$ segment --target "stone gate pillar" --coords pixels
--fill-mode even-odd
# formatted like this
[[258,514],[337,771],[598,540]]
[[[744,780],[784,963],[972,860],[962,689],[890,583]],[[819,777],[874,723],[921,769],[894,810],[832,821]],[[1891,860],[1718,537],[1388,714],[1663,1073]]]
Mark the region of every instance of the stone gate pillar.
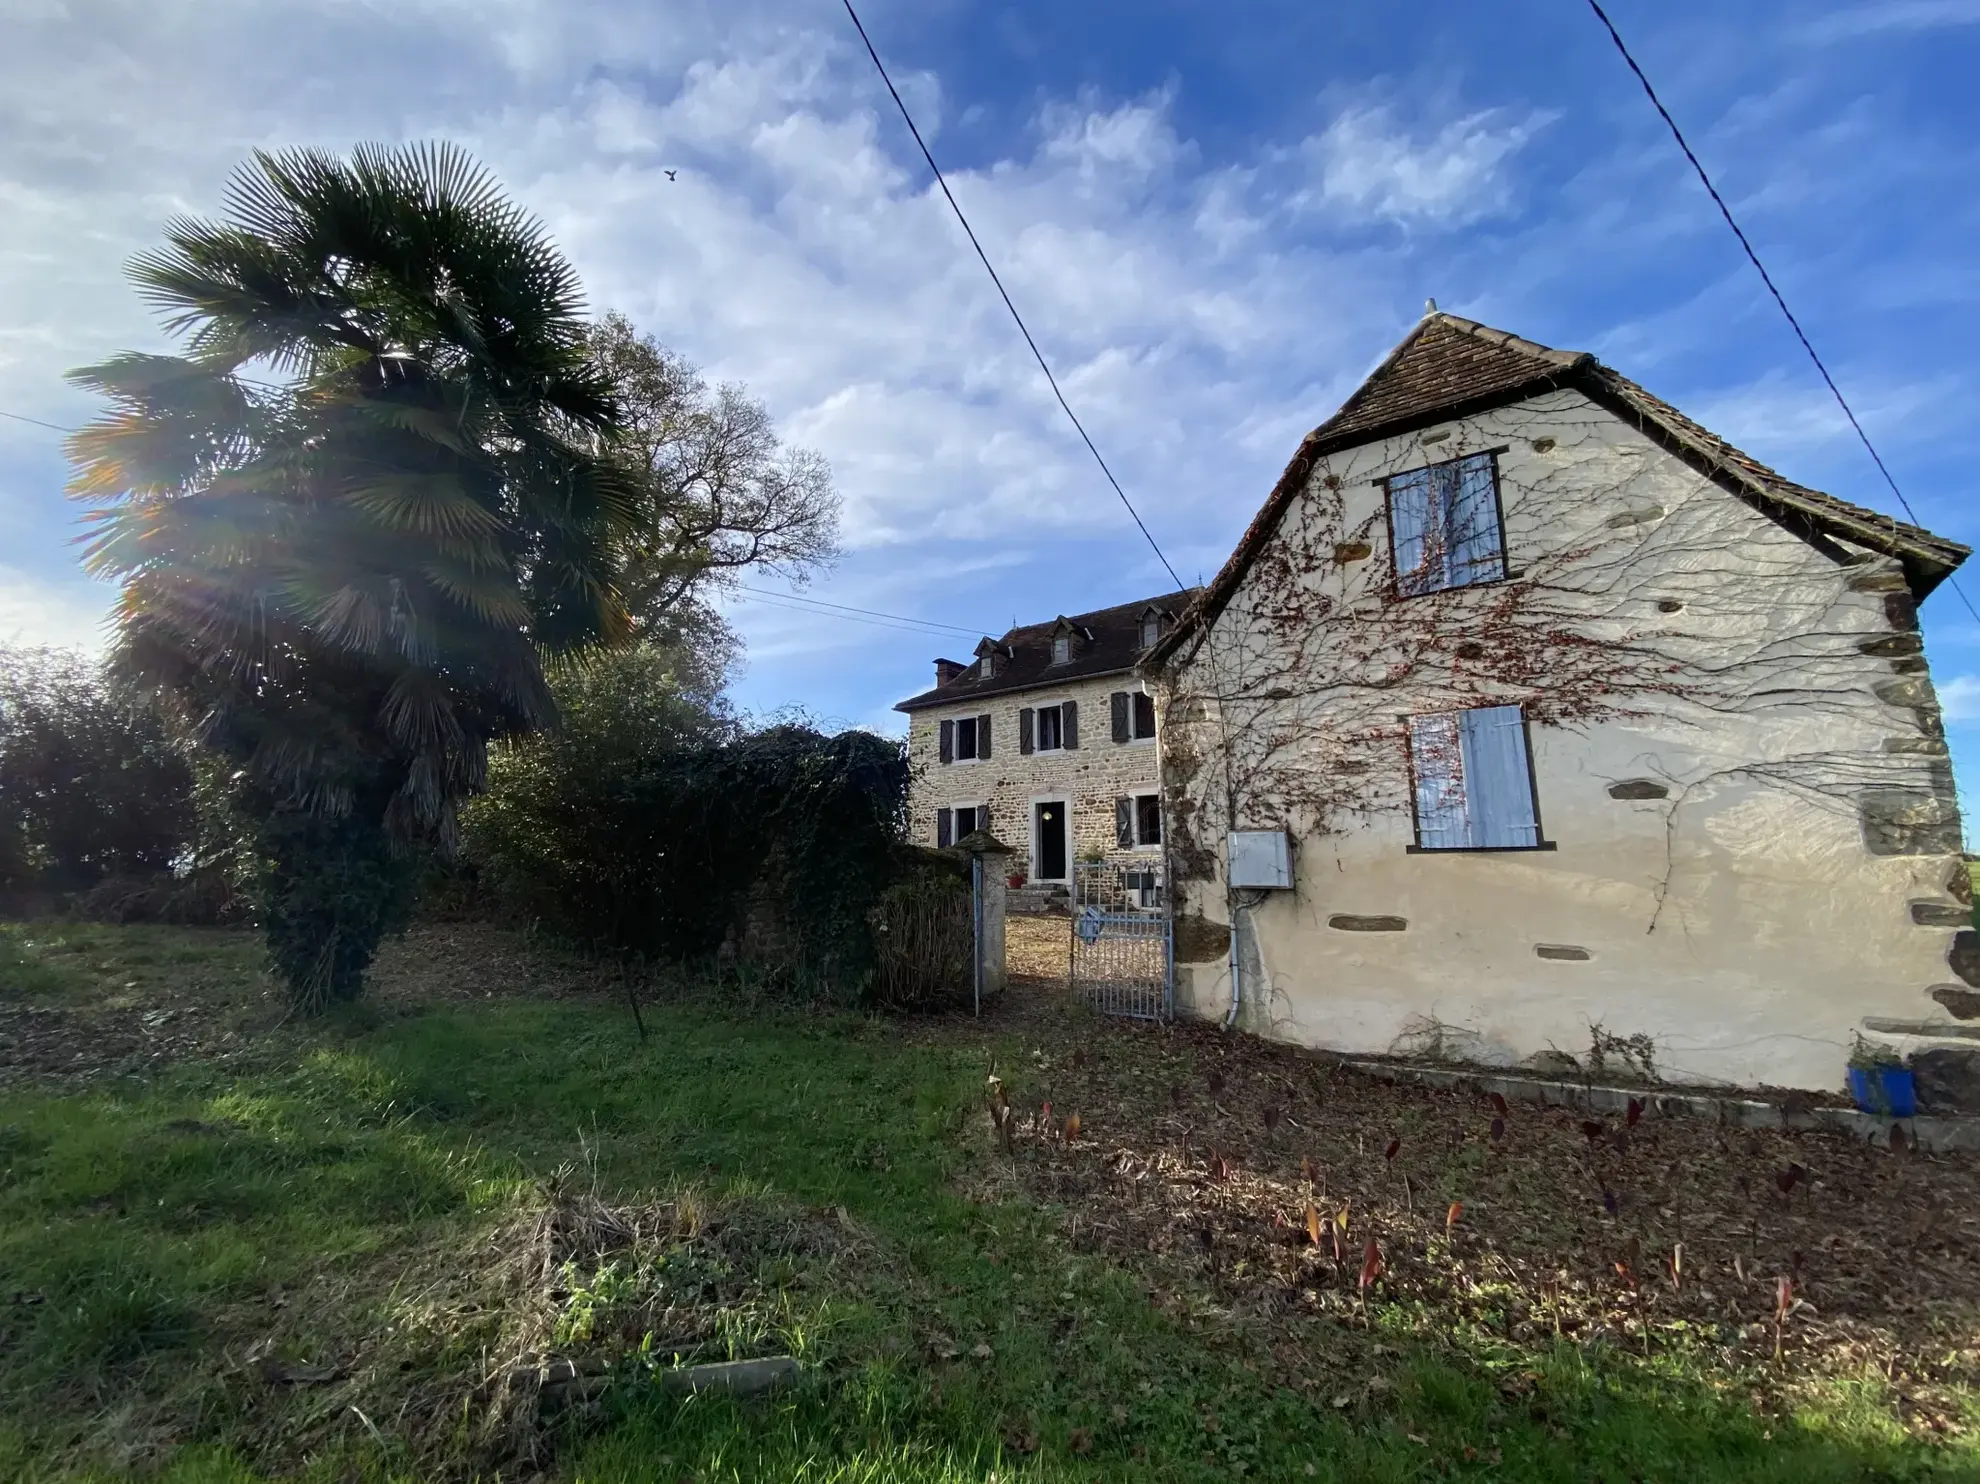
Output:
[[980,1011],[982,1000],[1002,993],[1007,983],[1005,937],[1008,859],[1014,852],[987,831],[977,830],[959,840],[955,848],[968,856],[970,863],[975,946],[974,963],[976,1008]]

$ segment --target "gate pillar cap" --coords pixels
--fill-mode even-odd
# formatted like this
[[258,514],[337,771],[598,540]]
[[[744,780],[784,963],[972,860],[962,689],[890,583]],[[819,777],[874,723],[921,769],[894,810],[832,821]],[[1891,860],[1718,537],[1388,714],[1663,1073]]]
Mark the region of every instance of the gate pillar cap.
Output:
[[955,843],[954,849],[972,855],[986,856],[993,855],[1009,855],[1015,853],[1013,848],[1000,842],[987,830],[979,829],[964,836]]

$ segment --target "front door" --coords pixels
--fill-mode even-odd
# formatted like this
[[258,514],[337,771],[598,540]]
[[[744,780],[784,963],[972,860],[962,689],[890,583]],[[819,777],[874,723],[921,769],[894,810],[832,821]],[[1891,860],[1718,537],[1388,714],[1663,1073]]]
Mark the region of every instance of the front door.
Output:
[[1045,881],[1063,881],[1067,878],[1068,852],[1066,805],[1058,800],[1035,804],[1034,854],[1037,865],[1036,878]]

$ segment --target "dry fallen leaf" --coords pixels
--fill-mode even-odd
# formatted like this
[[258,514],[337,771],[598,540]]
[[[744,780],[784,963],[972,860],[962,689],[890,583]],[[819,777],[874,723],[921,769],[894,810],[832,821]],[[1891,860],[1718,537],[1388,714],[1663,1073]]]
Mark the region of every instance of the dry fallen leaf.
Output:
[[1073,1454],[1081,1456],[1089,1454],[1094,1446],[1091,1431],[1083,1426],[1072,1429],[1068,1439],[1068,1447]]

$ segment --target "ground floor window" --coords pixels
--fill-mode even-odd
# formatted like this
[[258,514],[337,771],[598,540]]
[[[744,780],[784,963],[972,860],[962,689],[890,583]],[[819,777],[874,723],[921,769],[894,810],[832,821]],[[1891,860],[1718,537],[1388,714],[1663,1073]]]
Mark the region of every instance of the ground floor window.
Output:
[[1116,844],[1120,849],[1154,848],[1162,844],[1162,818],[1160,794],[1152,792],[1118,798],[1116,802]]
[[937,847],[947,848],[977,830],[988,828],[988,807],[979,803],[964,803],[938,809],[936,821]]

